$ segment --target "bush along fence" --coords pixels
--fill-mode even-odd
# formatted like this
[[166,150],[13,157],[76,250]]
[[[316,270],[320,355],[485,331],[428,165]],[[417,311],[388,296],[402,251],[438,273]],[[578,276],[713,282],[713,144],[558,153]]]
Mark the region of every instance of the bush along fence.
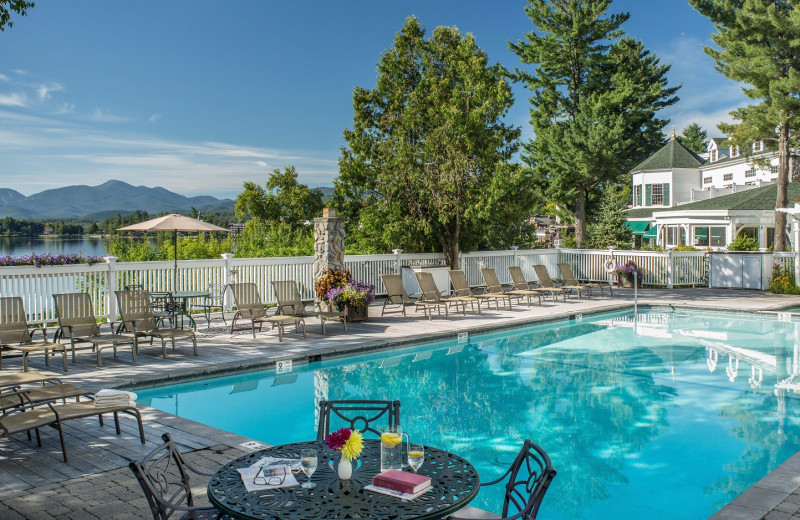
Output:
[[[113,293],[129,285],[140,285],[150,291],[172,291],[205,290],[209,285],[248,282],[255,283],[266,303],[276,302],[270,282],[274,280],[297,280],[304,299],[313,300],[315,296],[312,268],[315,257],[236,258],[231,254],[224,254],[219,260],[184,260],[178,262],[177,286],[173,286],[173,261],[139,262],[119,262],[113,257],[104,257],[101,263],[91,264],[0,266],[0,296],[22,296],[30,321],[38,323],[55,321],[52,294],[71,292],[89,292],[96,307],[96,314],[115,321],[117,314]],[[609,264],[620,265],[631,260],[644,270],[643,286],[679,287],[684,286],[708,286],[709,256],[703,252],[659,252],[615,250],[552,249],[481,251],[462,254],[459,267],[464,270],[470,284],[477,287],[483,284],[480,267],[494,267],[502,283],[510,282],[507,266],[519,265],[529,281],[536,281],[533,265],[544,264],[552,278],[559,278],[558,262],[568,263],[578,278],[595,281],[610,281],[615,275],[606,269]],[[354,279],[374,286],[377,296],[386,294],[379,274],[400,272],[407,266],[442,266],[443,254],[405,254],[398,250],[395,254],[371,255],[345,255],[345,265]],[[781,261],[794,268],[795,252],[780,255]],[[772,265],[772,254],[764,253],[770,257],[768,264]],[[226,306],[233,303],[226,299]]]

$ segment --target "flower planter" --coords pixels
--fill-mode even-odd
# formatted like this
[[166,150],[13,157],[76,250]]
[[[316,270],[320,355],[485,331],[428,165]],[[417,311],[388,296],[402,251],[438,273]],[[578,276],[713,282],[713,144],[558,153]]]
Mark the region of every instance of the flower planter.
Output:
[[[617,282],[619,287],[630,288],[634,287],[634,274],[617,274]],[[641,282],[640,280],[638,286],[641,287]]]
[[368,305],[358,306],[353,306],[346,304],[343,306],[347,316],[347,320],[350,322],[359,321],[366,321],[368,318]]

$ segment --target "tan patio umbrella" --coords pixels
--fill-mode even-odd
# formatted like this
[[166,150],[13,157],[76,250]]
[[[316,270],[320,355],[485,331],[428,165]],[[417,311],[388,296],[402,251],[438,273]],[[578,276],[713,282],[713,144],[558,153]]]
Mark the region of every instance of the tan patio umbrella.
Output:
[[177,290],[177,232],[199,232],[214,231],[227,232],[227,229],[189,217],[177,214],[171,214],[117,229],[120,231],[173,231],[174,254],[175,260],[174,265],[173,290]]

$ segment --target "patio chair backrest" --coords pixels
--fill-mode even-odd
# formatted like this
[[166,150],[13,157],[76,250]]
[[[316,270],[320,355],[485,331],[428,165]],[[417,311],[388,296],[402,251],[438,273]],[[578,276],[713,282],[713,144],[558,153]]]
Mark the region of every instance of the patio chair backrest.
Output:
[[280,313],[289,316],[303,316],[305,313],[305,305],[302,301],[302,297],[298,287],[296,281],[290,280],[288,281],[271,281],[276,297]]
[[437,287],[434,279],[432,273],[424,271],[415,273],[421,292],[421,301],[432,302],[436,302],[441,301],[442,296]]
[[501,283],[500,283],[494,268],[481,268],[481,273],[485,283],[487,287],[487,292],[491,294],[499,294],[504,293]]
[[55,309],[60,328],[70,328],[72,337],[84,337],[97,335],[100,333],[98,324],[95,316],[93,303],[89,294],[83,293],[74,293],[54,294],[53,297],[55,305]]
[[568,263],[557,263],[562,276],[568,285],[579,285],[579,283],[575,277]]
[[538,280],[542,287],[549,288],[553,288],[555,287],[554,283],[550,277],[545,265],[538,264],[533,266]]
[[151,298],[148,292],[144,290],[127,290],[123,291],[116,291],[117,300],[119,308],[119,312],[126,329],[131,332],[152,330],[157,328],[157,321],[152,308]]
[[503,476],[494,481],[485,484],[490,485],[505,480],[505,494],[502,513],[503,518],[513,517],[525,520],[534,520],[547,490],[556,474],[549,457],[543,449],[531,441],[526,439],[521,449],[510,467]]
[[21,297],[2,297],[0,300],[0,344],[14,344],[30,342],[31,338],[27,323],[27,318]]
[[530,288],[529,284],[525,279],[524,275],[520,266],[508,266],[509,273],[511,277],[513,285],[516,290],[529,290]]
[[248,319],[257,319],[266,316],[266,310],[262,301],[256,284],[252,283],[234,283],[229,285],[231,289],[237,309],[243,318]]
[[387,297],[393,304],[409,304],[411,301],[403,285],[401,275],[394,273],[392,274],[379,274],[387,291]]
[[461,297],[470,297],[474,295],[467,281],[465,274],[462,270],[449,270],[448,272],[453,289],[454,295]]
[[345,427],[351,429],[358,429],[363,433],[369,432],[379,437],[381,425],[375,423],[383,423],[389,427],[397,427],[400,422],[400,401],[366,400],[322,400],[319,404],[320,410],[317,440],[323,440],[332,431]]
[[193,506],[193,500],[189,476],[186,470],[186,464],[180,452],[170,438],[169,434],[163,434],[162,439],[166,442],[153,450],[140,461],[133,461],[128,464],[141,486],[155,520],[167,520],[176,510],[176,506]]

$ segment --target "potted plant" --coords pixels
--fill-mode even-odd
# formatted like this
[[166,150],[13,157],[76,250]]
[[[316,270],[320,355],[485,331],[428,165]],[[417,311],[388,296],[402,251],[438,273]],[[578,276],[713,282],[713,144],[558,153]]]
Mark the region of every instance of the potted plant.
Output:
[[644,276],[643,269],[637,265],[634,261],[630,260],[621,265],[617,265],[615,268],[615,272],[617,276],[618,285],[621,287],[634,287],[634,276],[638,279],[637,286],[641,288]]
[[363,282],[353,281],[349,270],[339,271],[327,270],[325,274],[315,282],[315,289],[319,300],[330,308],[346,312],[348,321],[365,321],[368,316],[368,305],[375,300],[374,286]]

